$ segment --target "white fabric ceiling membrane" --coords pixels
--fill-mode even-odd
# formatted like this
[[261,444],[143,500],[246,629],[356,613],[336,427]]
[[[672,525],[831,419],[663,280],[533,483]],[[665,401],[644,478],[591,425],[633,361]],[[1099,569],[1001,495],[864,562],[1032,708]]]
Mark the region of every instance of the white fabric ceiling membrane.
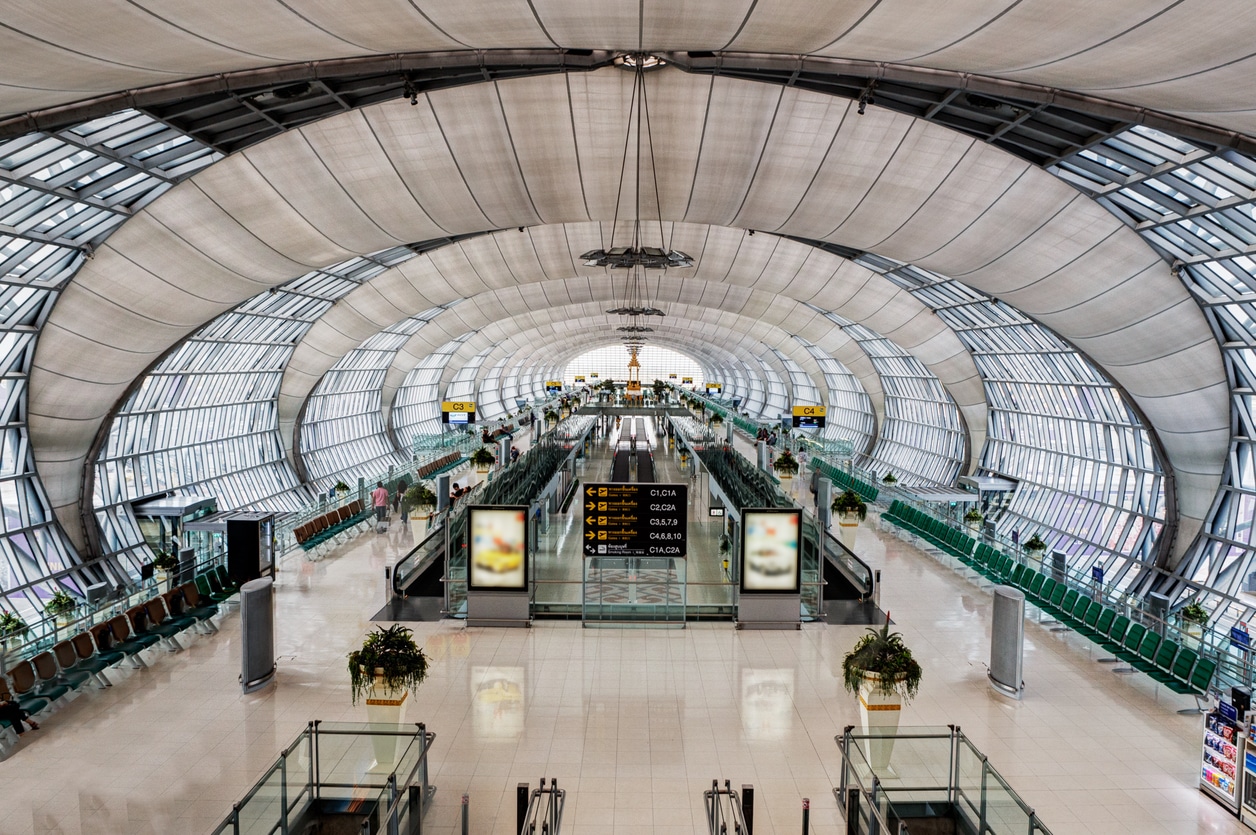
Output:
[[641,4],[604,0],[356,0],[351,4],[311,0],[277,3],[219,0],[212,5],[144,0],[103,0],[75,6],[73,14],[52,14],[40,4],[7,4],[0,34],[0,114],[48,108],[97,95],[248,68],[400,52],[526,48],[719,51],[814,55],[956,70],[1063,88],[1165,111],[1244,132],[1256,132],[1256,112],[1249,92],[1256,24],[1246,0],[1109,0],[1006,0],[923,4],[916,0],[864,0],[839,4],[814,0],[647,0]]
[[[364,335],[352,320],[395,321],[448,299],[588,272],[574,261],[590,237],[537,246],[532,241],[573,231],[544,225],[629,218],[632,188],[617,201],[633,76],[611,67],[591,73],[525,78],[431,92],[414,105],[393,101],[327,119],[234,154],[166,193],[111,236],[65,290],[40,339],[31,375],[30,428],[38,469],[66,529],[75,531],[82,465],[102,420],[143,369],[194,328],[254,294],[316,268],[407,242],[494,229],[541,226],[524,234],[493,236],[494,250],[453,248],[421,263],[437,265],[401,294],[362,292],[340,302],[293,359],[293,375],[306,375],[328,366]],[[1228,388],[1219,349],[1201,311],[1157,254],[1108,212],[1049,174],[1001,151],[942,127],[872,107],[860,117],[852,102],[794,89],[666,70],[647,75],[660,201],[648,183],[641,195],[644,218],[777,232],[874,252],[954,277],[1016,306],[1073,342],[1126,389],[1158,433],[1178,480],[1180,513],[1201,519],[1218,486],[1229,440]],[[768,235],[721,234],[685,243],[705,277],[754,275],[784,297],[837,309],[850,289],[804,272],[797,290],[759,269],[782,244]],[[919,351],[933,336],[931,315],[885,329],[905,346]],[[956,382],[968,374],[938,374]]]
[[[821,381],[820,369],[790,334],[804,337],[846,365],[871,393],[881,390],[873,367],[856,343],[808,304],[857,320],[912,352],[943,381],[963,411],[979,454],[985,437],[986,405],[980,379],[972,359],[954,333],[911,294],[862,266],[798,242],[721,227],[678,224],[668,227],[671,243],[699,259],[694,268],[649,275],[650,301],[669,314],[661,320],[645,316],[642,323],[664,330],[676,319],[705,322],[710,339],[719,345],[747,336],[783,350]],[[479,269],[495,275],[513,275],[519,284],[480,293],[433,318],[399,353],[388,383],[392,385],[428,353],[461,334],[511,320],[518,311],[525,317],[518,326],[562,321],[569,306],[597,302],[578,315],[601,314],[624,298],[626,276],[599,268],[570,267],[571,254],[596,246],[600,225],[584,223],[505,231],[438,249],[389,270],[345,296],[309,330],[288,364],[280,396],[280,427],[290,449],[292,424],[313,386],[340,357],[400,318],[398,307],[406,307],[436,276],[468,293]],[[546,275],[543,263],[562,269],[565,261],[567,275],[577,269],[585,275],[562,278],[563,273]],[[473,339],[462,350],[469,358],[486,345]],[[599,337],[618,342],[617,319]]]
[[[508,357],[507,368],[540,367],[561,372],[569,361],[598,343],[616,339],[617,318],[601,313],[606,301],[594,301],[486,321],[452,356],[446,374],[451,377],[463,360],[493,346],[477,378],[482,380],[499,358]],[[698,360],[709,373],[720,367],[741,366],[746,377],[759,377],[760,360],[768,363],[788,385],[788,371],[771,349],[776,347],[815,379],[823,381],[823,374],[813,357],[784,331],[757,318],[749,318],[717,309],[662,303],[667,315],[663,323],[653,322],[656,332],[647,336],[649,344],[675,349]],[[835,329],[828,342],[839,345],[833,352],[839,360],[848,362],[876,404],[878,420],[883,413],[883,395],[878,378],[858,345]],[[431,343],[440,341],[434,333],[422,339],[418,333],[398,353],[384,383],[384,402],[390,402],[411,367],[431,352]],[[624,348],[624,378],[629,358]]]

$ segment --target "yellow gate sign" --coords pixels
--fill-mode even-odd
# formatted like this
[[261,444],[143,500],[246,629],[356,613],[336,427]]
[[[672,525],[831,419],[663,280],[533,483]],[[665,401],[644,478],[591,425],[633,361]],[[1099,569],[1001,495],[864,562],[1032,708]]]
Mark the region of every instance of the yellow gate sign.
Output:
[[826,407],[818,405],[808,405],[804,406],[794,405],[793,410],[793,427],[824,427],[826,423]]

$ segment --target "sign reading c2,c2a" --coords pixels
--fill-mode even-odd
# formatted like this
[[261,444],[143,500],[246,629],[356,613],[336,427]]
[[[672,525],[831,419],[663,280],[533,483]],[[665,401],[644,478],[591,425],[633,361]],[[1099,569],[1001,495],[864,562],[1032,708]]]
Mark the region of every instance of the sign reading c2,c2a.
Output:
[[588,556],[633,557],[684,557],[686,553],[688,510],[688,484],[591,483],[584,485],[581,496],[581,509],[583,513],[583,553]]

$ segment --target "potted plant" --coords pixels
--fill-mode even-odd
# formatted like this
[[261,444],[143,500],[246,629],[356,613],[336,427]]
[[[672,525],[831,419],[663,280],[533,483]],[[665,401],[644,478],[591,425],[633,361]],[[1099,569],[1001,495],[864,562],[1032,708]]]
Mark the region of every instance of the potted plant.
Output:
[[964,515],[963,519],[966,526],[974,532],[979,530],[984,518],[983,514],[975,507],[968,510]]
[[1023,543],[1023,547],[1028,558],[1041,560],[1044,555],[1047,545],[1036,532],[1030,538]]
[[77,605],[76,600],[62,589],[57,589],[44,606],[44,610],[47,615],[56,619],[59,626],[67,626],[71,616]]
[[177,571],[179,564],[178,553],[173,546],[169,551],[156,550],[153,561],[153,565],[156,579],[160,582],[166,581],[169,577],[171,572]]
[[1180,610],[1180,616],[1187,641],[1188,648],[1197,649],[1204,629],[1209,621],[1209,613],[1199,601],[1195,599]]
[[[368,723],[400,724],[408,695],[416,690],[425,679],[429,668],[429,659],[414,640],[412,630],[400,624],[395,624],[387,628],[379,627],[366,635],[361,648],[348,654],[352,701],[355,706],[361,698],[366,700]],[[389,770],[396,761],[397,737],[377,735],[372,737],[378,770]]]
[[845,656],[842,663],[844,688],[859,696],[862,727],[865,734],[871,734],[875,728],[882,732],[889,731],[889,738],[869,740],[869,748],[874,769],[888,766],[893,746],[892,732],[897,728],[902,705],[917,695],[922,676],[922,668],[903,641],[901,633],[890,632],[890,618],[887,612],[886,623],[879,629],[870,627]]
[[485,446],[482,446],[470,455],[471,462],[479,473],[487,473],[491,467],[496,461],[496,456],[492,450]]
[[334,486],[334,489],[339,496],[339,497],[343,499],[350,489],[348,485],[342,480],[338,480]]
[[557,423],[559,419],[559,414],[551,408],[546,408],[543,412],[543,416],[546,422],[552,425]]
[[897,484],[898,480],[892,471],[885,473],[882,479],[882,483],[886,485],[892,485]]
[[799,471],[799,464],[797,460],[789,450],[785,450],[773,461],[773,467],[782,482],[787,482]]
[[850,550],[854,550],[859,524],[867,517],[867,506],[858,493],[852,490],[848,489],[836,497],[831,504],[830,509],[839,522],[839,530],[843,544]]
[[15,644],[20,642],[20,639],[28,633],[29,628],[24,620],[17,614],[5,611],[0,611],[0,652],[7,652],[11,643]]
[[437,502],[434,492],[421,482],[416,482],[413,486],[409,487],[403,495],[402,499],[404,510],[408,513],[414,542],[417,544],[426,531],[432,510],[436,506]]

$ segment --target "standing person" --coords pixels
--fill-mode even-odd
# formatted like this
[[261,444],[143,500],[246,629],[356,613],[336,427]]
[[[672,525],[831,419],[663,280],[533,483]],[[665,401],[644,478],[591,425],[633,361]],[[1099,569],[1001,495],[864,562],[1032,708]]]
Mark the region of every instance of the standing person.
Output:
[[372,500],[377,522],[377,528],[384,525],[388,512],[388,503],[389,493],[380,480],[371,494]]
[[0,701],[0,720],[8,721],[18,735],[23,734],[26,729],[23,722],[33,730],[39,730],[39,724],[29,718],[29,713],[21,707],[19,703],[10,697]]

